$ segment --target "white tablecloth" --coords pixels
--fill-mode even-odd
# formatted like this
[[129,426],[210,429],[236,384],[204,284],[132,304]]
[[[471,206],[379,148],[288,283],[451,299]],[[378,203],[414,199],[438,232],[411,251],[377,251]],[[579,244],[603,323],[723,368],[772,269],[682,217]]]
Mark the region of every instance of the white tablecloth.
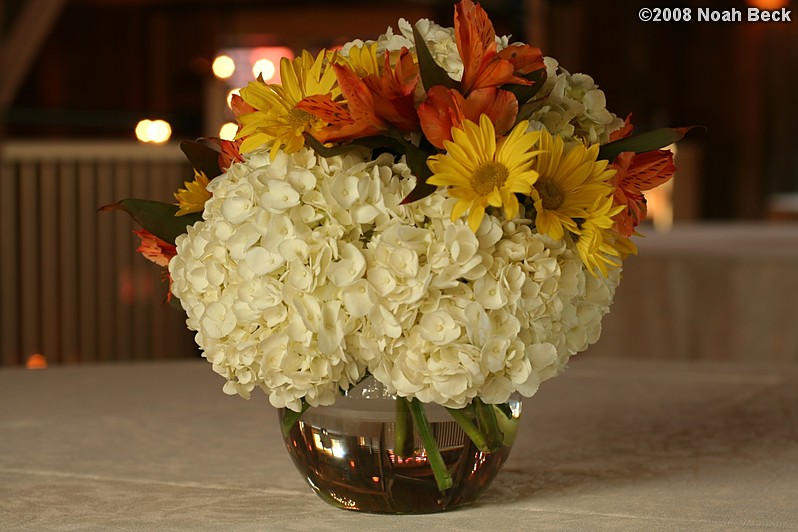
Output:
[[280,438],[275,413],[263,395],[249,401],[223,395],[220,380],[205,361],[191,361],[52,368],[38,371],[0,369],[0,530],[404,530],[696,530],[797,529],[798,518],[798,366],[758,366],[723,363],[658,362],[609,359],[578,355],[565,375],[545,383],[537,396],[525,401],[521,432],[508,464],[477,505],[448,513],[423,516],[386,516],[355,513],[330,507],[313,494],[293,467]]
[[604,320],[602,338],[589,352],[596,356],[630,356],[635,358],[770,361],[798,362],[798,223],[774,224],[718,224],[677,225],[669,233],[657,233],[645,228],[646,238],[638,239],[639,255],[628,259],[624,265],[623,277],[610,313]]

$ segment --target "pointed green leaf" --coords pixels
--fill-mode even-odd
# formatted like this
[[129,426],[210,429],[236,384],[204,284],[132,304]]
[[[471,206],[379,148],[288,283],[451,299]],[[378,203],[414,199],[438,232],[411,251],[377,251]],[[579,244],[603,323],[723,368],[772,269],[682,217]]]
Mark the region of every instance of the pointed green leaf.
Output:
[[410,145],[406,152],[406,163],[416,177],[416,184],[412,191],[402,200],[401,204],[407,204],[424,198],[432,194],[438,188],[426,182],[432,173],[427,164],[427,159],[430,154],[426,151],[420,148]]
[[515,95],[520,105],[522,105],[532,99],[540,90],[545,82],[547,74],[545,68],[542,68],[522,76],[523,78],[533,82],[532,85],[508,84],[502,86],[501,89],[506,90]]
[[432,86],[441,85],[451,89],[460,89],[460,83],[449,76],[445,69],[437,64],[427,46],[425,41],[414,25],[413,30],[416,51],[419,67],[419,71],[424,88],[428,91]]
[[516,119],[516,124],[524,120],[528,119],[532,116],[534,112],[540,108],[541,104],[544,100],[542,99],[535,99],[537,100],[532,100],[520,106]]
[[116,210],[122,210],[131,215],[136,222],[149,232],[169,243],[174,244],[177,237],[187,231],[187,227],[201,220],[201,213],[193,213],[177,217],[178,206],[173,204],[141,199],[124,199],[117,203],[101,207],[97,210],[101,212]]
[[613,161],[621,152],[627,152],[642,153],[659,149],[674,143],[680,140],[691,130],[699,126],[690,126],[692,127],[672,128],[661,128],[608,143],[600,147],[598,158]]
[[356,147],[364,147],[370,150],[380,149],[384,149],[398,155],[404,153],[402,144],[390,137],[384,136],[373,136],[356,139],[347,144],[338,145],[330,147],[325,146],[309,133],[304,133],[306,144],[309,146],[319,155],[326,158],[344,154]]
[[195,141],[182,141],[180,147],[194,169],[203,173],[209,179],[213,179],[222,173],[219,163],[219,152],[209,145]]

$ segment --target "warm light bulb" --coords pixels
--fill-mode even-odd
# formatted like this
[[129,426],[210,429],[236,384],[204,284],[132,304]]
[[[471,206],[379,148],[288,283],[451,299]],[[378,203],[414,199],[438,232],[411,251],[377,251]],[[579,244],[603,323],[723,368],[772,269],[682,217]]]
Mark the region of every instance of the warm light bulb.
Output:
[[135,135],[139,141],[147,143],[162,143],[168,141],[171,136],[171,126],[166,122],[162,120],[150,120],[147,119],[139,121],[135,129]]
[[260,75],[264,81],[268,81],[272,79],[276,72],[276,67],[273,61],[269,59],[264,58],[256,61],[253,66],[253,74],[256,78]]
[[162,143],[168,141],[171,136],[171,128],[169,124],[162,120],[153,120],[148,127],[148,133],[150,138],[150,142],[155,143]]
[[46,369],[48,365],[46,357],[43,355],[38,353],[34,353],[29,356],[26,361],[26,369]]
[[229,122],[222,125],[219,132],[219,138],[230,141],[234,140],[236,135],[238,131],[238,124],[231,122]]
[[146,119],[138,122],[135,129],[135,134],[137,139],[142,142],[150,142],[149,133],[149,129],[151,121]]
[[753,7],[763,10],[775,10],[780,9],[785,7],[789,4],[789,0],[748,0],[747,3]]
[[232,76],[235,71],[235,64],[232,58],[226,55],[221,55],[216,57],[212,64],[212,68],[214,75],[221,79],[226,79]]

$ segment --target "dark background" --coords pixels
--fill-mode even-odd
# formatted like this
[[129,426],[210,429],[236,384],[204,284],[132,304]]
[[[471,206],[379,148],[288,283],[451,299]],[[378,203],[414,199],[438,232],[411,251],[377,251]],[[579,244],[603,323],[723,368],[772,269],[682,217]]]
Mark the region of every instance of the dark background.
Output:
[[[698,8],[747,10],[745,1],[703,0],[672,2],[565,0],[493,0],[482,2],[499,32],[538,46],[572,72],[589,73],[607,94],[608,108],[622,117],[631,112],[639,131],[662,126],[702,125],[708,129],[691,134],[685,144],[690,150],[693,179],[688,219],[766,219],[772,194],[798,192],[798,104],[795,97],[798,63],[798,12],[789,23],[715,23],[695,21]],[[270,43],[313,50],[355,38],[374,38],[401,17],[414,21],[425,16],[444,26],[452,26],[453,1],[381,2],[353,0],[302,2],[231,0],[4,0],[0,16],[5,55],[14,54],[8,39],[30,3],[48,7],[57,13],[3,113],[2,139],[133,139],[133,128],[139,119],[156,115],[171,121],[174,140],[202,136],[204,96],[211,75],[210,64],[219,47]],[[638,10],[642,7],[691,7],[692,22],[639,22]]]

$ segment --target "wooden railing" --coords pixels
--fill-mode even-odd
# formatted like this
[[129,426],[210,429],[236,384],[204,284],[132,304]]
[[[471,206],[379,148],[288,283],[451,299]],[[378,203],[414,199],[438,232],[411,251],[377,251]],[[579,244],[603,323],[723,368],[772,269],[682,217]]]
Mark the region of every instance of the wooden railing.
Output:
[[45,356],[49,363],[59,363],[195,356],[196,352],[181,313],[164,303],[167,289],[160,269],[137,254],[138,239],[132,232],[137,226],[123,213],[96,213],[98,207],[129,196],[173,201],[172,193],[192,174],[177,145],[148,146],[131,143],[87,142],[5,142],[0,148],[0,340],[0,365],[20,365],[36,352]]

